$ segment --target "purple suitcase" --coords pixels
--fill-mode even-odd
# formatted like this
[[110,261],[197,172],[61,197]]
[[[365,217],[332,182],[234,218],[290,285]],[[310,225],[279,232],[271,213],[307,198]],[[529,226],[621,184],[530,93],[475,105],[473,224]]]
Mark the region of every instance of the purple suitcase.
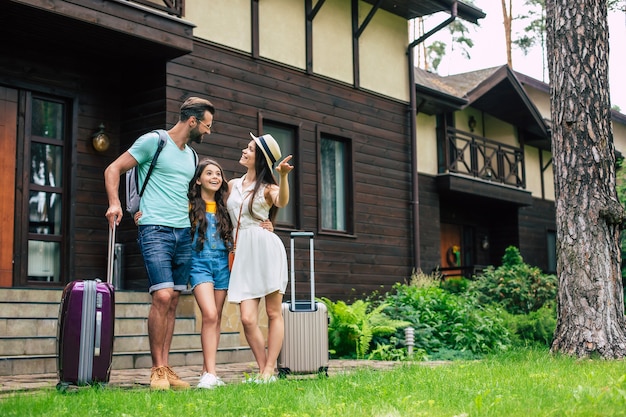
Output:
[[107,282],[102,282],[98,279],[90,280],[78,280],[68,283],[64,289],[60,305],[57,342],[57,357],[59,385],[82,385],[96,383],[107,383],[109,380],[112,361],[115,311],[114,292],[112,281],[115,235],[115,228],[109,231],[109,240],[107,274]]
[[[291,232],[291,300],[282,303],[282,310],[284,321],[284,338],[277,365],[279,375],[282,379],[289,374],[311,374],[316,373],[320,375],[328,376],[329,357],[328,340],[328,312],[325,304],[315,301],[314,254],[314,234],[310,232]],[[296,237],[309,237],[310,289],[310,300],[295,300],[295,282],[294,241]]]

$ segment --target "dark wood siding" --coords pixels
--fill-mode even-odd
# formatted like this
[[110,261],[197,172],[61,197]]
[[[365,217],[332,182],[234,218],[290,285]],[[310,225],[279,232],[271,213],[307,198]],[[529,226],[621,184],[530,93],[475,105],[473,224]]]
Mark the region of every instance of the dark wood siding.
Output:
[[[88,64],[98,62],[95,56],[78,56],[67,53],[62,49],[45,51],[36,49],[37,53],[12,49],[0,56],[0,83],[21,90],[38,92],[70,100],[71,105],[68,111],[72,114],[74,126],[70,126],[72,155],[66,163],[70,168],[69,182],[66,186],[71,195],[67,201],[70,212],[68,240],[68,255],[65,281],[98,277],[104,279],[106,274],[107,238],[107,228],[104,214],[108,205],[103,182],[103,172],[106,166],[130,145],[137,132],[165,126],[165,63],[146,63],[146,68],[132,69],[119,64],[115,59],[102,61],[97,65]],[[145,278],[142,261],[133,259],[132,247],[136,239],[136,228],[127,216],[119,229],[118,241],[131,245],[130,269],[127,275],[132,286],[133,277]],[[90,141],[101,122],[111,138],[111,147],[103,154],[96,153]],[[132,267],[138,262],[140,266],[137,273]],[[143,281],[136,287],[144,288]],[[179,103],[173,111],[178,112]]]
[[533,205],[519,210],[519,218],[520,252],[526,263],[540,268],[544,271],[548,269],[548,258],[547,235],[547,231],[556,231],[556,215],[554,202],[537,199],[533,199]]
[[419,196],[420,238],[420,246],[421,268],[424,273],[430,273],[434,268],[440,264],[440,210],[439,195],[437,191],[435,178],[427,175],[419,175]]
[[[22,91],[46,94],[68,100],[72,119],[71,134],[71,156],[64,161],[69,170],[69,180],[64,185],[71,195],[64,203],[69,213],[68,251],[65,281],[84,278],[105,277],[107,230],[104,214],[108,205],[103,182],[103,171],[108,164],[129,146],[140,133],[176,122],[181,99],[166,101],[166,61],[190,51],[193,46],[192,24],[163,15],[147,13],[131,4],[106,3],[88,0],[72,3],[55,0],[47,3],[45,9],[37,2],[11,2],[2,8],[0,33],[6,41],[0,54],[0,83]],[[130,288],[145,288],[145,275],[141,258],[136,252],[136,228],[127,215],[119,228],[118,241],[127,245],[129,254],[126,278]],[[102,122],[111,139],[111,147],[100,155],[92,148],[91,137]]]
[[[217,158],[222,164],[229,178],[242,175],[244,171],[238,163],[242,148],[249,142],[249,130],[257,134],[259,113],[266,120],[292,120],[300,126],[299,155],[292,161],[299,171],[301,188],[297,196],[292,196],[290,204],[300,204],[301,229],[316,232],[316,294],[334,299],[345,298],[386,288],[409,277],[411,272],[410,150],[408,139],[407,104],[383,98],[265,61],[252,59],[247,55],[224,50],[208,44],[197,42],[193,53],[176,59],[168,65],[167,101],[179,103],[186,96],[197,95],[209,98],[217,107],[213,133],[203,144],[195,146],[199,154]],[[316,128],[327,128],[352,141],[354,158],[355,232],[351,237],[317,234],[317,189]],[[307,265],[299,260],[297,266],[298,297],[304,297],[309,288]],[[279,235],[289,248],[288,230],[277,230]]]

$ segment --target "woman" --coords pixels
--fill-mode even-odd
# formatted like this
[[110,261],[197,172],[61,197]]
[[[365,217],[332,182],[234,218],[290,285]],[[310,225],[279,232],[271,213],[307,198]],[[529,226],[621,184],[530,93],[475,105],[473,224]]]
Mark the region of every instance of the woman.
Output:
[[[283,295],[288,281],[288,272],[286,252],[283,244],[278,236],[259,227],[263,220],[268,219],[274,221],[278,208],[285,207],[289,200],[288,174],[294,168],[287,163],[292,159],[291,154],[283,159],[276,168],[279,178],[278,182],[272,173],[274,165],[281,156],[280,148],[274,138],[268,134],[258,137],[250,133],[252,139],[242,153],[239,163],[248,169],[241,178],[234,179],[229,182],[230,194],[228,198],[227,205],[236,238],[236,254],[228,290],[229,302],[240,303],[240,313],[245,336],[259,367],[259,375],[252,381],[260,383],[276,381],[274,372],[284,337],[284,326],[281,308]],[[261,298],[265,298],[265,305],[268,318],[268,336],[266,353],[264,338],[259,326],[259,306]]]

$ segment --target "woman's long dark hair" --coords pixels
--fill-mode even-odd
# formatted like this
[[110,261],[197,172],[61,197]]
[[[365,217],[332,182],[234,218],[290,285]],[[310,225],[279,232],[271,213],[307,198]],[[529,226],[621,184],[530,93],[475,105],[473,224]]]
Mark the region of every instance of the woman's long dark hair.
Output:
[[[255,161],[256,183],[250,200],[248,209],[251,214],[254,197],[257,193],[259,188],[264,184],[279,185],[273,174],[273,170],[268,166],[267,161],[262,151],[255,141]],[[278,209],[273,203],[269,211],[269,220],[274,224]],[[262,221],[266,219],[258,219]]]
[[219,168],[222,175],[222,184],[215,194],[217,228],[223,241],[228,249],[232,249],[232,232],[233,228],[231,223],[226,205],[226,196],[228,192],[228,183],[221,166],[216,161],[206,158],[200,161],[196,169],[194,176],[189,184],[188,193],[189,204],[190,204],[189,216],[191,224],[191,232],[192,238],[198,230],[198,238],[196,244],[196,250],[201,251],[206,238],[206,232],[208,224],[206,217],[206,202],[203,200],[201,192],[201,185],[196,183],[208,165],[213,165]]

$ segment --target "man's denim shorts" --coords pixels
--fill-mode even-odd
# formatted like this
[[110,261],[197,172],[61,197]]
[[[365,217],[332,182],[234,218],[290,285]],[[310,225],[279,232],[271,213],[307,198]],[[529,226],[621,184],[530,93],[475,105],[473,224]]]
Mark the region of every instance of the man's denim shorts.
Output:
[[229,285],[230,273],[228,266],[228,250],[219,250],[211,252],[206,250],[198,251],[194,250],[191,264],[190,283],[192,290],[197,285],[203,283],[213,283],[215,290],[227,290]]
[[143,256],[149,282],[149,293],[162,289],[172,288],[176,291],[185,291],[187,287],[191,265],[192,241],[189,228],[177,228],[155,225],[140,225],[138,233],[138,244]]

